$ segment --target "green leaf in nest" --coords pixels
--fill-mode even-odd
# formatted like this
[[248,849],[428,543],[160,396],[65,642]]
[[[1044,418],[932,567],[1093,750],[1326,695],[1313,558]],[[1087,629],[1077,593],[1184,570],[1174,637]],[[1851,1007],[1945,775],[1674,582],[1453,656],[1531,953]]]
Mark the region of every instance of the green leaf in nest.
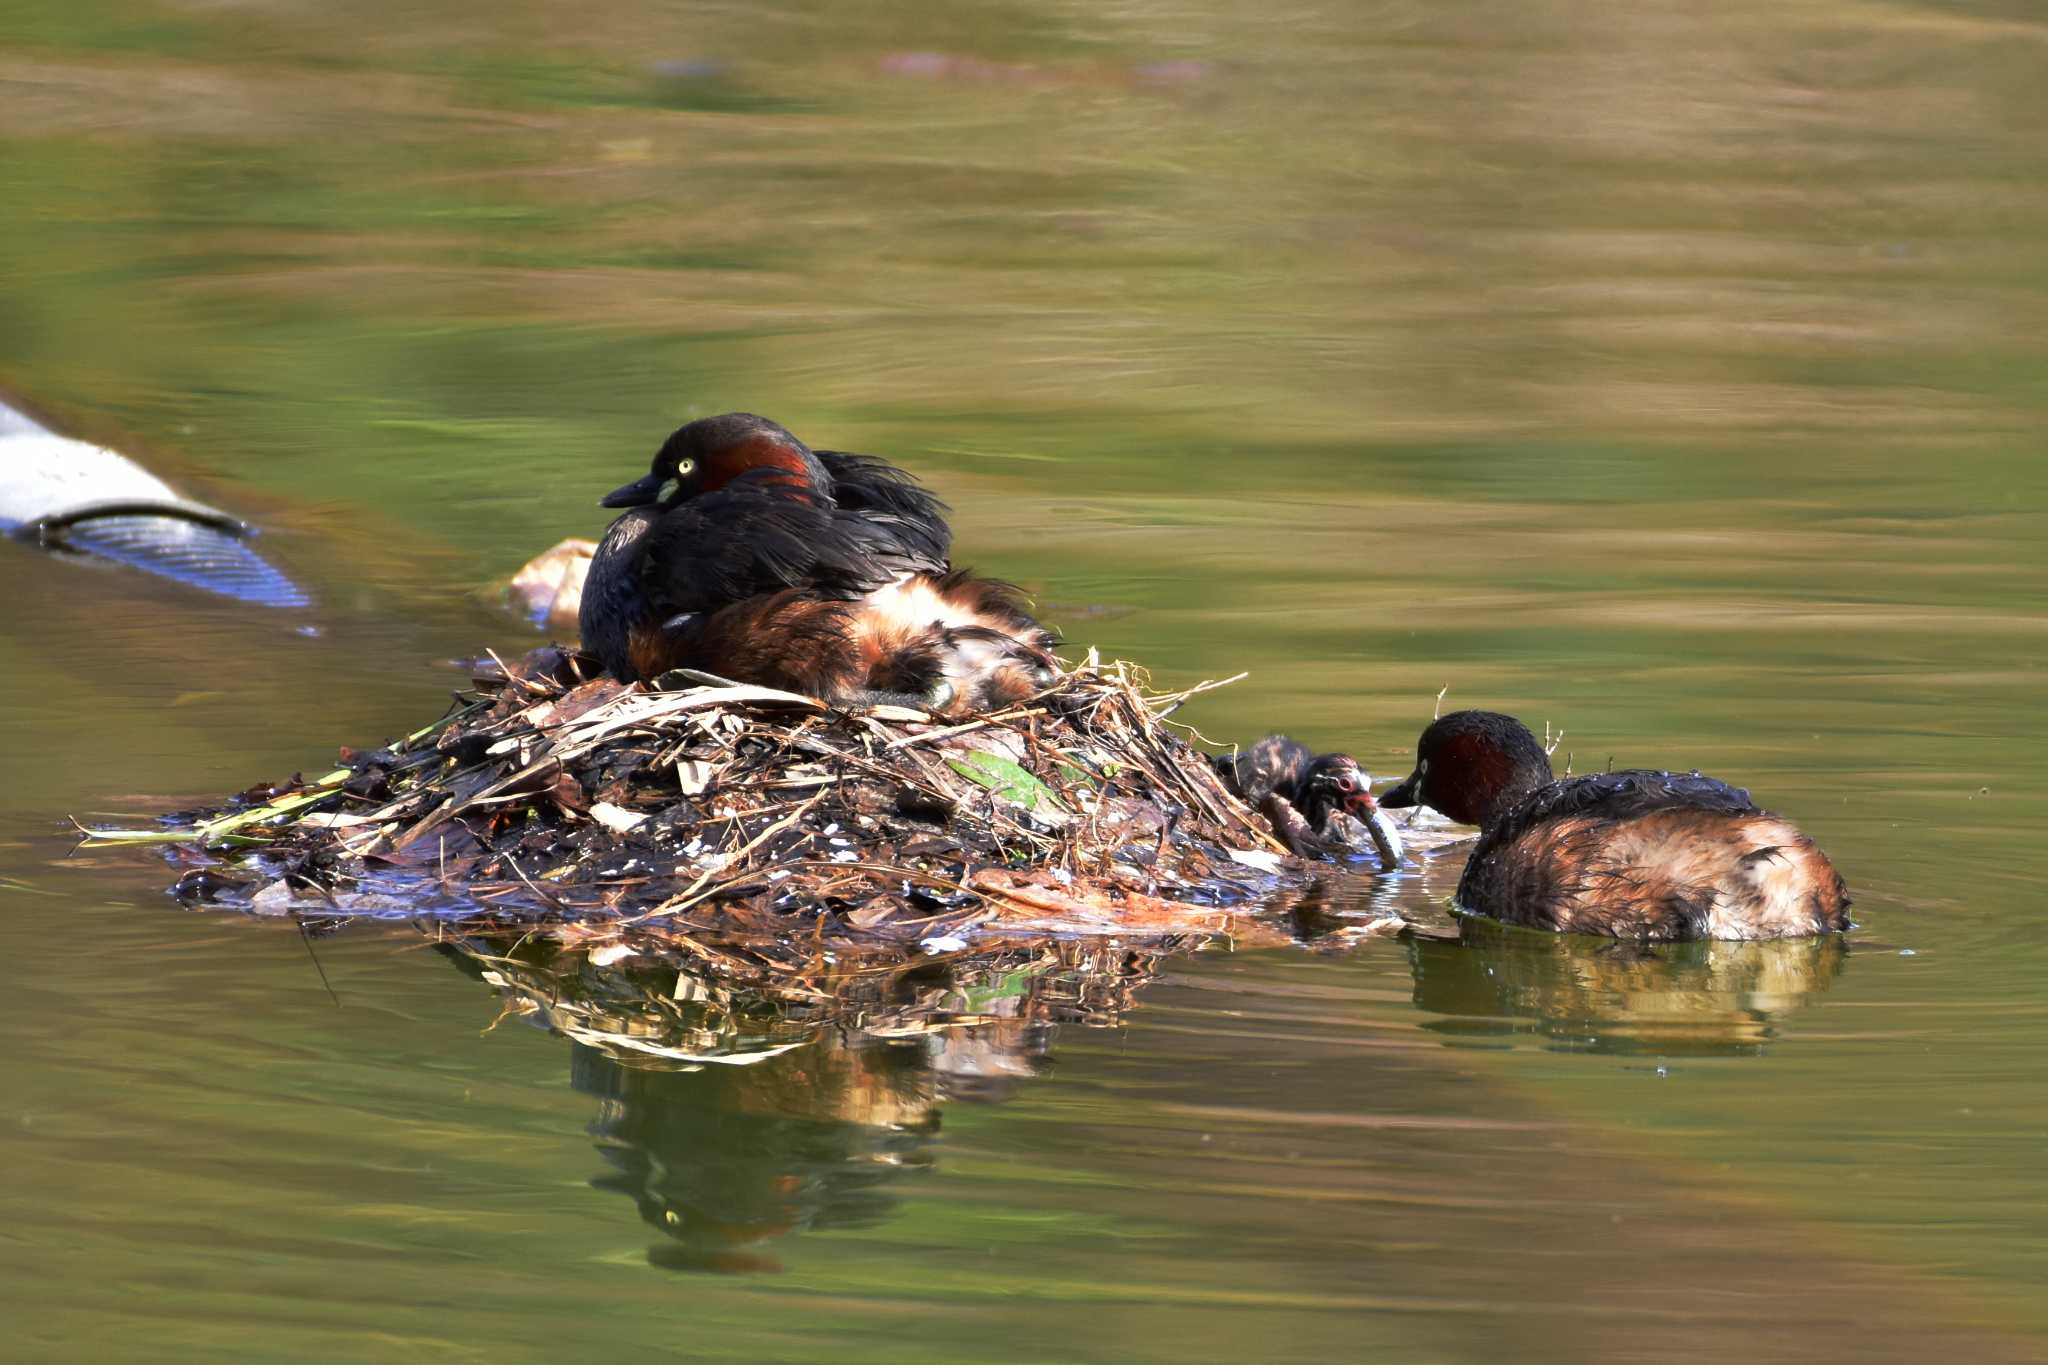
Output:
[[995,795],[1027,809],[1045,809],[1064,812],[1066,808],[1051,789],[1036,776],[1007,757],[979,750],[946,759],[950,767],[960,775],[992,791]]

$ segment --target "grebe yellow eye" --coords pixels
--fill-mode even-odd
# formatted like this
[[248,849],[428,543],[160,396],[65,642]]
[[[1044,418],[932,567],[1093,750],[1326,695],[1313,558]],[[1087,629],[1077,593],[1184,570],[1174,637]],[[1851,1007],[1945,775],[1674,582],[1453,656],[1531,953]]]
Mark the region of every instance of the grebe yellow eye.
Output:
[[677,478],[686,478],[694,471],[695,463],[694,458],[685,458],[678,461],[675,473]]

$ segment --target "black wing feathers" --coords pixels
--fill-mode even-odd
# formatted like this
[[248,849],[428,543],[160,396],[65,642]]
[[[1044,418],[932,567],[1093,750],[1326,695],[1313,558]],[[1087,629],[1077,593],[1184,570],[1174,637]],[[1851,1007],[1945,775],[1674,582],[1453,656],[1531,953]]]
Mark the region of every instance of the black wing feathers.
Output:
[[[744,477],[668,510],[648,536],[641,563],[649,595],[661,615],[714,609],[750,597],[798,587],[825,597],[853,600],[914,573],[943,573],[946,562],[918,544],[933,539],[928,530],[912,536],[900,522],[784,486]],[[901,490],[936,505],[928,496],[906,486]]]
[[1511,843],[1532,826],[1556,818],[1587,814],[1618,822],[1665,810],[1685,809],[1735,816],[1762,814],[1748,792],[1697,772],[1678,774],[1657,770],[1623,770],[1566,778],[1539,789],[1482,837],[1471,858],[1475,864],[1490,850]]
[[905,549],[941,566],[924,572],[942,572],[950,553],[951,531],[945,519],[946,504],[917,484],[910,474],[874,457],[839,451],[822,450],[814,452],[834,481],[834,501],[844,510],[861,514],[870,522],[890,528]]

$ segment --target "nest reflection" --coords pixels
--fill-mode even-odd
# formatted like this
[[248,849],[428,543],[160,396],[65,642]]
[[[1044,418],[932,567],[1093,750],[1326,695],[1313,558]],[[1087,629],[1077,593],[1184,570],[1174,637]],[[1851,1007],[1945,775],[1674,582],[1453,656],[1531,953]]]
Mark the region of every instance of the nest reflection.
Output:
[[1782,1020],[1831,987],[1850,951],[1842,935],[1758,942],[1715,941],[1646,945],[1508,927],[1466,916],[1453,935],[1410,938],[1415,1004],[1437,1018],[1424,1026],[1453,1036],[1537,1035],[1561,1046],[1600,1051],[1702,1054],[1755,1052],[1771,1040]]
[[667,1235],[649,1259],[680,1270],[775,1270],[772,1242],[797,1231],[874,1223],[893,1210],[898,1183],[929,1166],[946,1102],[1001,1100],[1023,1079],[1043,1073],[1059,1026],[1115,1023],[1179,941],[1123,949],[1094,940],[1042,943],[948,959],[905,958],[901,953],[836,963],[833,975],[738,986],[700,957],[597,967],[587,955],[533,940],[510,947],[492,940],[449,939],[438,946],[465,971],[499,990],[507,1011],[572,1038],[571,1083],[599,1103],[590,1131],[608,1168],[592,1185],[630,1197],[643,1220]]
[[[589,1130],[605,1167],[592,1186],[627,1197],[646,1224],[661,1231],[649,1260],[674,1269],[737,1272],[777,1270],[776,1243],[804,1230],[868,1226],[890,1217],[919,1174],[934,1166],[947,1103],[1000,1101],[1049,1068],[1060,1027],[1117,1025],[1166,963],[1214,940],[1205,935],[1147,939],[1138,947],[1102,939],[1014,939],[940,956],[897,945],[815,945],[816,954],[772,962],[740,955],[740,941],[666,938],[623,957],[608,939],[571,947],[552,937],[450,936],[438,925],[440,952],[500,995],[506,1017],[522,1018],[572,1041],[571,1083],[597,1103]],[[1398,888],[1322,879],[1233,926],[1234,944],[1339,954],[1397,931],[1426,1027],[1454,1043],[1526,1034],[1576,1049],[1684,1055],[1754,1052],[1770,1041],[1783,1018],[1831,986],[1847,955],[1841,936],[1759,943],[1707,942],[1645,946],[1504,927],[1477,918],[1431,924],[1399,913]]]

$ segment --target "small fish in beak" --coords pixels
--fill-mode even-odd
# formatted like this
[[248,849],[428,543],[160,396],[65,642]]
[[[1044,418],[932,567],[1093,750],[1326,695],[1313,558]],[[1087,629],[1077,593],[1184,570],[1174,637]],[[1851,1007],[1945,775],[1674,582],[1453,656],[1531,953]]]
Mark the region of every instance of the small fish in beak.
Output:
[[1404,852],[1401,837],[1391,818],[1383,811],[1362,780],[1359,791],[1345,802],[1346,811],[1364,826],[1380,857],[1381,870],[1390,870],[1400,865]]

